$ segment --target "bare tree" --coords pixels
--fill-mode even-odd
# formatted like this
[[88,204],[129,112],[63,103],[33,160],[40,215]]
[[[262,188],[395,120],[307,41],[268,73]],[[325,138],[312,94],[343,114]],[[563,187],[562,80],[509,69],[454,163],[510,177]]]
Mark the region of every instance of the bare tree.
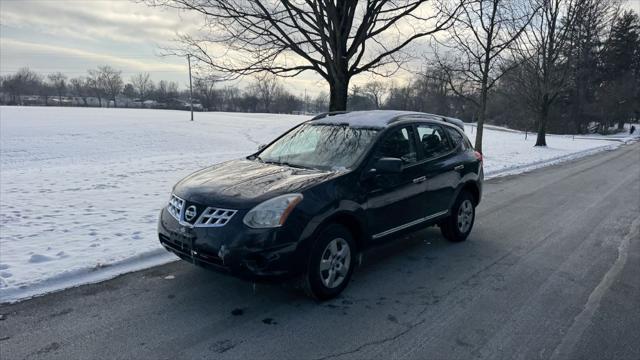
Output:
[[384,100],[384,98],[387,92],[387,85],[380,81],[373,81],[365,84],[361,89],[364,94],[371,98],[376,108],[376,109],[380,109]]
[[87,83],[87,87],[89,91],[92,95],[98,99],[99,105],[102,108],[102,100],[105,95],[103,87],[101,83],[101,72],[97,69],[88,69],[88,75],[86,79]]
[[444,115],[452,115],[451,102],[449,98],[450,89],[449,86],[449,79],[442,69],[436,66],[428,66],[426,70],[416,82],[418,100],[420,101],[416,104],[421,111],[431,112]]
[[146,100],[149,96],[154,91],[155,87],[153,82],[150,78],[150,73],[140,73],[131,77],[130,81],[135,91],[139,97],[142,101]]
[[104,94],[106,94],[114,103],[114,107],[117,107],[116,96],[122,92],[124,85],[121,75],[121,71],[115,70],[111,66],[106,65],[98,67],[98,84]]
[[[477,106],[478,110],[477,128],[475,146],[477,151],[482,152],[482,146],[483,126],[486,118],[487,98],[490,90],[509,68],[505,66],[505,55],[515,40],[519,38],[537,11],[537,7],[530,6],[531,2],[527,0],[468,0],[463,6],[455,25],[449,28],[449,39],[437,42],[450,51],[446,56],[438,52],[442,50],[436,46],[436,61],[447,77],[453,91],[460,96],[465,97]],[[467,96],[469,89],[474,93],[479,93],[479,98]],[[462,79],[457,84],[454,79]],[[456,8],[450,13],[455,13]]]
[[59,105],[63,104],[62,103],[62,96],[65,91],[67,86],[66,84],[67,76],[60,72],[56,72],[48,75],[48,79],[52,88],[55,90],[57,95],[58,95]]
[[587,2],[582,0],[535,0],[541,7],[522,38],[517,42],[520,81],[519,92],[533,112],[537,113],[537,124],[538,132],[535,146],[546,146],[546,128],[550,109],[560,94],[566,87],[568,79],[568,63],[563,57],[569,42],[569,31],[579,11],[580,6],[584,6]]
[[279,82],[277,77],[271,74],[263,74],[261,75],[256,75],[255,80],[249,87],[249,92],[257,98],[258,98],[262,106],[262,110],[266,112],[271,112],[272,103],[276,96],[277,96],[284,91],[282,84]]
[[[345,110],[350,79],[358,74],[369,72],[387,76],[394,73],[409,56],[403,52],[415,40],[433,35],[450,27],[463,0],[446,0],[454,3],[453,12],[443,13],[435,0],[368,0],[364,1],[352,0],[277,1],[273,0],[145,0],[150,5],[171,7],[202,14],[205,18],[206,35],[194,36],[186,34],[179,38],[183,46],[168,53],[184,56],[190,53],[199,65],[230,77],[266,72],[281,76],[295,76],[306,71],[315,72],[327,81],[330,91],[330,111]],[[220,46],[227,50],[220,54]]]
[[222,89],[223,102],[226,106],[225,111],[238,111],[238,104],[240,96],[240,92],[238,88],[232,86],[228,86]]
[[325,92],[321,92],[321,93],[317,95],[313,101],[313,112],[319,113],[321,112],[325,112],[328,110],[329,106],[329,95]]
[[157,90],[156,91],[158,100],[162,101],[166,101],[173,98],[178,97],[179,89],[178,91],[179,86],[177,82],[161,80],[158,84]]
[[89,93],[88,81],[86,77],[77,77],[75,78],[70,78],[69,82],[71,93],[75,96],[80,97],[83,101],[84,106],[88,106],[87,98]]
[[2,88],[9,93],[14,103],[22,104],[22,100],[21,96],[24,95],[36,93],[42,86],[42,79],[40,75],[34,72],[27,67],[20,68],[15,74],[6,76],[2,83]]
[[197,77],[195,80],[194,88],[196,96],[200,101],[202,105],[210,111],[219,109],[220,95],[220,91],[215,88],[216,84],[221,81],[218,78],[209,76],[210,77]]

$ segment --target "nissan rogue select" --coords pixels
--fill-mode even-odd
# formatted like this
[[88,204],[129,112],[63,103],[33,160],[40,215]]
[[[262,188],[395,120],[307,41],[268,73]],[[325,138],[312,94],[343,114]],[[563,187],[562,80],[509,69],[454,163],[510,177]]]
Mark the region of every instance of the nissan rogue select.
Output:
[[373,244],[386,242],[399,234],[438,224],[445,239],[456,242],[465,240],[472,229],[476,207],[481,200],[483,178],[482,155],[474,150],[464,133],[461,121],[432,114],[398,111],[363,111],[322,114],[298,125],[248,157],[217,164],[191,174],[175,185],[168,204],[161,212],[158,228],[160,242],[168,250],[191,263],[254,281],[265,280],[301,279],[307,294],[321,300],[335,297],[348,285],[358,254]]

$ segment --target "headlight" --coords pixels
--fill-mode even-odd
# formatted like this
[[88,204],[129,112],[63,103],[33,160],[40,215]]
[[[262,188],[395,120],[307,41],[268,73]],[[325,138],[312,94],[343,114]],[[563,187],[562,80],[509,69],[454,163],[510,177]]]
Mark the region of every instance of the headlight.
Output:
[[256,206],[245,215],[243,222],[248,226],[252,228],[270,228],[282,226],[291,212],[295,207],[303,198],[302,194],[286,194],[265,201]]

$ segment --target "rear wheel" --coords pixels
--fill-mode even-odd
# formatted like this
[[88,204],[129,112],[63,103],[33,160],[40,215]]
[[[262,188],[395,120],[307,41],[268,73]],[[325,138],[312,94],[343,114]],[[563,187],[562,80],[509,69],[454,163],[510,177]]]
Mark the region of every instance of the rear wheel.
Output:
[[472,196],[469,192],[463,191],[458,197],[448,218],[443,221],[440,225],[442,235],[451,242],[460,242],[466,240],[466,239],[471,231],[475,220],[475,203]]
[[305,292],[310,296],[319,300],[325,300],[333,298],[342,292],[347,285],[353,272],[353,268],[355,264],[355,253],[354,242],[351,233],[344,227],[338,224],[332,224],[325,228],[320,234],[311,252],[307,273],[305,277]]

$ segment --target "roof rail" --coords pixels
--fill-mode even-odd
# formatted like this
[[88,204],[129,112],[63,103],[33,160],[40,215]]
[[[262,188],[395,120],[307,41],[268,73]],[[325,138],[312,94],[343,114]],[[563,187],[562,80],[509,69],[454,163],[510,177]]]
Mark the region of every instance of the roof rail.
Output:
[[453,125],[458,127],[458,128],[462,129],[463,133],[465,131],[464,126],[464,122],[461,120],[456,118],[443,116],[442,119],[442,121]]
[[428,116],[432,116],[432,114],[416,112],[415,113],[407,112],[408,113],[398,115],[393,117],[393,118],[388,121],[388,125],[402,120],[409,119],[414,119],[416,118],[421,119],[425,119],[427,115]]
[[349,112],[350,111],[334,111],[330,112],[325,112],[317,115],[312,118],[311,120],[316,120],[330,116],[340,115],[341,114],[345,114]]

